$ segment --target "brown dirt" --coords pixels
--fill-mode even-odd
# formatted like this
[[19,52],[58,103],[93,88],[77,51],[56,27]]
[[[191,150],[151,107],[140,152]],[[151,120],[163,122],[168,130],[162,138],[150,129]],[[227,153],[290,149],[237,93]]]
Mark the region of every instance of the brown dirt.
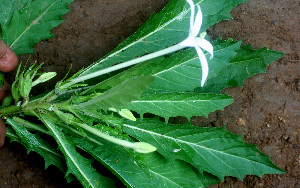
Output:
[[[265,175],[261,178],[253,176],[246,176],[243,182],[231,177],[226,178],[225,182],[210,187],[292,187],[300,187],[300,83],[300,67],[299,54],[300,48],[299,27],[299,9],[300,5],[298,0],[275,1],[271,0],[249,0],[249,2],[238,6],[232,12],[233,20],[221,22],[209,29],[209,35],[213,38],[222,35],[224,39],[231,37],[235,40],[242,39],[244,44],[251,43],[254,48],[261,48],[266,46],[270,49],[284,52],[285,56],[267,67],[267,74],[259,74],[245,81],[244,86],[227,89],[223,92],[233,95],[235,102],[223,111],[212,113],[209,118],[194,117],[192,121],[194,125],[205,126],[226,126],[228,130],[234,133],[244,135],[244,140],[252,144],[256,144],[261,151],[270,156],[272,161],[286,171],[286,175]],[[132,0],[123,1],[105,0],[76,0],[69,7],[73,10],[64,17],[66,21],[54,30],[55,38],[42,42],[35,46],[36,54],[32,55],[31,59],[41,62],[45,62],[44,70],[54,70],[59,73],[58,78],[62,78],[72,63],[74,72],[87,66],[107,53],[135,31],[144,23],[153,11],[159,12],[169,0],[142,0],[138,1]],[[32,153],[27,156],[25,148],[19,144],[15,143],[10,144],[8,138],[5,145],[0,151],[0,187],[80,187],[80,183],[67,184],[61,172],[53,166],[45,171],[43,159],[36,154]],[[21,56],[21,60],[26,60],[29,56]]]

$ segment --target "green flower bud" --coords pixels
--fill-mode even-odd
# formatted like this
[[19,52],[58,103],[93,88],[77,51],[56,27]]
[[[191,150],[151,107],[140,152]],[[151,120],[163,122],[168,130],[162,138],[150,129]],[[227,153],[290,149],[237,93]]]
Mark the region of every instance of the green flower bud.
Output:
[[130,147],[136,151],[136,152],[141,153],[149,153],[153,152],[157,150],[157,148],[148,143],[144,142],[134,142],[136,143],[132,143],[132,147]]
[[118,111],[114,108],[109,108],[109,110],[114,112],[118,112],[119,114],[120,115],[125,118],[132,121],[136,121],[136,119],[130,110],[126,109],[122,109],[119,111]]
[[123,117],[127,119],[132,121],[136,121],[136,119],[130,110],[125,109],[121,109],[118,113]]
[[25,76],[20,78],[19,83],[19,88],[21,96],[25,99],[27,99],[31,90],[32,81],[30,75],[31,74],[26,74]]
[[33,82],[32,83],[32,87],[34,87],[34,86],[47,81],[51,79],[56,76],[57,73],[55,72],[48,72],[43,74],[41,76]]

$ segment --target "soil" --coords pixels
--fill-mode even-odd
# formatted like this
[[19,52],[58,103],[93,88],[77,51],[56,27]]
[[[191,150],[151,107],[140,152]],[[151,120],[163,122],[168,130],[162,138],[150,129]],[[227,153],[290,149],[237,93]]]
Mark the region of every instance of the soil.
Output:
[[[258,145],[259,149],[270,157],[275,164],[287,172],[283,175],[265,175],[261,177],[247,176],[242,181],[235,178],[227,177],[224,182],[210,187],[276,187],[285,188],[300,187],[300,73],[300,63],[299,59],[300,43],[299,31],[300,27],[299,20],[300,4],[298,0],[249,0],[248,2],[240,5],[232,10],[233,20],[223,21],[210,28],[208,34],[214,39],[221,35],[224,39],[231,37],[235,40],[243,39],[243,44],[252,44],[253,48],[258,49],[266,46],[270,49],[284,52],[285,56],[268,66],[265,74],[258,74],[245,81],[243,87],[232,87],[223,92],[233,96],[235,102],[223,110],[212,113],[209,118],[195,117],[191,120],[195,126],[224,126],[233,133],[244,135],[244,140],[252,144]],[[72,10],[63,17],[67,20],[52,31],[56,37],[42,42],[35,46],[36,53],[30,58],[39,62],[45,62],[44,70],[58,72],[57,80],[63,77],[69,69],[71,64],[73,65],[72,71],[75,72],[99,59],[110,51],[126,38],[135,32],[150,16],[153,11],[158,12],[167,4],[168,0],[129,0],[125,1],[121,0],[77,0],[69,6]],[[51,166],[44,171],[44,161],[40,156],[32,152],[28,156],[25,148],[17,143],[10,143],[8,138],[4,147],[0,149],[0,187],[81,187],[78,182],[67,183],[62,173],[56,168]],[[25,61],[30,56],[21,56],[20,60]],[[187,121],[179,118],[175,122]]]

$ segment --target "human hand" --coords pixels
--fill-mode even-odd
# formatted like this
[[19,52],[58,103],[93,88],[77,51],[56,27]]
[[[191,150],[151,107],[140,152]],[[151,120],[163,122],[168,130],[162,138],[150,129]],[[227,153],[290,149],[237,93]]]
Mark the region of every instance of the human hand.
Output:
[[[13,70],[17,67],[18,63],[18,59],[16,55],[12,49],[6,44],[1,40],[0,41],[0,71],[3,72],[9,72]],[[8,96],[10,92],[10,88],[9,84],[5,81],[5,84],[1,86],[0,91],[0,102],[3,101],[4,98]],[[2,147],[3,146],[6,133],[6,129],[4,123],[3,123],[0,118],[0,147]]]

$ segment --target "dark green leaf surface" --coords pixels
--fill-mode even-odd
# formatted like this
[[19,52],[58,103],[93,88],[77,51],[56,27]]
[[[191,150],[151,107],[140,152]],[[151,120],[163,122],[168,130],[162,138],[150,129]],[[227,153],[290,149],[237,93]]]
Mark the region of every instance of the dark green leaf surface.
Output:
[[[69,11],[68,5],[74,0],[36,0],[34,1],[29,1],[23,9],[14,11],[13,16],[9,25],[1,24],[2,30],[2,37],[1,39],[11,47],[17,55],[29,53],[34,53],[33,48],[32,50],[33,45],[45,39],[53,37],[53,34],[49,31],[64,21],[61,16],[65,14]],[[9,16],[13,10],[15,5],[10,3],[11,10],[8,9],[5,15]]]
[[76,176],[76,177],[81,183],[84,187],[114,187],[113,181],[109,178],[100,175],[91,165],[91,161],[86,159],[82,156],[76,151],[75,146],[63,133],[61,129],[56,126],[46,115],[40,115],[39,117],[41,118],[49,130],[52,134],[58,144],[60,149],[64,155],[65,158],[67,163],[68,169],[68,170],[67,174],[71,173],[72,174]]
[[[210,184],[214,184],[219,182],[219,179],[207,173],[201,174],[199,172],[195,172],[191,165],[181,161],[175,160],[169,161],[157,153],[152,153],[144,155],[138,154],[129,149],[116,145],[107,145],[97,146],[92,143],[81,140],[75,139],[76,144],[82,149],[90,154],[114,173],[128,187],[148,188],[165,187],[173,188],[178,187],[205,187]],[[140,158],[148,162],[144,166],[138,165]]]
[[214,73],[215,70],[213,68],[211,74],[215,74],[216,76],[207,80],[206,87],[200,88],[200,87],[195,90],[198,92],[202,92],[204,93],[209,92],[218,94],[222,92],[220,91],[231,86],[242,86],[245,79],[246,79],[256,74],[261,73],[265,73],[265,69],[267,65],[275,61],[279,58],[283,56],[284,54],[280,52],[269,50],[267,48],[263,48],[258,50],[253,50],[250,45],[246,45],[248,46],[243,46],[238,50],[236,55],[220,72]]
[[16,133],[12,127],[8,126],[6,128],[6,135],[9,139],[10,137],[10,142],[14,142],[15,141],[21,143],[21,139],[20,138]]
[[86,102],[81,103],[77,105],[74,105],[74,108],[79,109],[102,109],[106,110],[110,108],[114,108],[118,109],[120,106],[124,106],[128,104],[130,102],[134,100],[138,100],[139,99],[141,95],[154,80],[154,77],[150,76],[139,76],[130,79],[120,84],[105,92],[101,95],[90,100]]
[[207,117],[209,113],[210,113],[216,110],[223,110],[227,106],[233,102],[232,97],[225,95],[202,94],[196,93],[159,93],[155,94],[151,94],[143,95],[140,100],[133,101],[126,106],[127,109],[133,110],[141,114],[147,113],[151,113],[165,118],[167,122],[169,117],[183,116],[189,119],[193,116],[197,116],[198,115]]
[[[76,113],[76,115],[80,117],[84,122],[88,122],[92,118],[97,120],[97,122],[104,122],[102,123],[112,127],[116,127],[114,128],[121,130],[119,131],[123,131],[123,120],[117,117],[112,114],[108,115],[104,115],[101,111],[99,111],[96,109],[85,109],[84,112],[80,113]],[[83,113],[84,115],[86,117],[83,117]]]
[[[144,159],[134,156],[136,155],[133,151],[117,145],[112,144],[99,146],[86,140],[74,139],[75,143],[82,149],[92,155],[96,160],[100,162],[104,165],[113,173],[126,185],[129,187],[134,187],[134,185],[139,185],[141,182],[145,185],[151,185],[151,178],[148,176],[146,174],[147,169],[142,169],[139,165],[139,163],[144,163]],[[140,162],[137,160],[142,160]],[[137,154],[141,156],[141,154]]]
[[[111,66],[120,62],[124,62],[148,53],[154,52],[173,45],[182,41],[188,37],[190,17],[190,8],[185,0],[172,0],[163,10],[156,15],[154,13],[145,24],[134,34],[122,43],[110,53],[102,59],[96,62],[81,73],[82,76]],[[230,10],[238,4],[246,1],[244,0],[209,0],[211,1],[194,0],[195,5],[200,5],[203,15],[203,21],[200,33],[205,31],[212,25],[222,20],[231,19]]]
[[[26,5],[29,0],[0,0],[0,26],[3,25],[9,25],[10,22],[12,18],[13,14],[16,10],[19,11],[21,11]],[[1,33],[0,35],[1,37]]]
[[[35,151],[43,157],[45,161],[45,168],[49,168],[47,167],[52,164],[56,166],[60,169],[65,173],[67,171],[66,168],[65,161],[63,156],[56,148],[57,146],[51,144],[47,141],[39,137],[38,135],[30,133],[25,127],[19,124],[12,119],[8,118],[7,117],[7,121],[15,131],[16,135],[18,135],[21,142],[28,150],[28,154],[31,151]],[[15,137],[11,136],[12,140],[14,137],[17,142],[19,140]]]
[[269,157],[263,154],[253,145],[248,144],[243,141],[241,136],[235,135],[226,131],[225,128],[217,128],[213,127],[209,128],[205,127],[197,127],[186,124],[187,125],[168,125],[156,119],[145,119],[135,122],[128,122],[128,124],[124,124],[124,132],[142,141],[147,142],[158,148],[157,151],[167,158],[170,159],[181,159],[193,165],[201,172],[204,170],[219,177],[222,181],[225,176],[232,176],[241,179],[246,175],[250,174],[260,176],[264,174],[282,174],[285,172],[274,165],[269,159]]
[[[218,178],[205,172],[202,174],[194,170],[191,165],[182,161],[178,160],[168,160],[163,157],[156,152],[155,152],[147,155],[147,159],[151,174],[151,178],[152,177],[160,182],[158,187],[167,187],[171,188],[176,187],[189,188],[202,187],[206,187],[209,185],[215,184],[221,182]],[[142,187],[144,186],[139,186]]]

